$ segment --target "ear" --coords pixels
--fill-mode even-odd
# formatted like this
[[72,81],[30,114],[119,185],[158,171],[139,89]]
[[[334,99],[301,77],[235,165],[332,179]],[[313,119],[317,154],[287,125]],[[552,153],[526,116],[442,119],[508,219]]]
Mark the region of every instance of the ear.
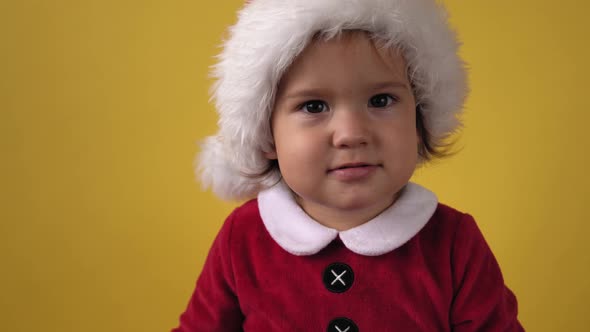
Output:
[[264,151],[263,153],[264,157],[270,160],[276,160],[278,159],[276,151],[276,150],[273,146],[272,151],[268,152]]
[[424,134],[424,129],[425,131],[422,113],[420,105],[416,105],[415,110],[415,115],[416,131],[417,141],[419,145],[423,143],[423,139],[422,135]]
[[[274,137],[271,136],[271,140],[268,145],[263,147],[262,149],[262,153],[265,158],[269,160],[277,160],[278,158],[274,141]],[[269,151],[265,151],[268,147]],[[272,132],[272,128],[271,126],[271,130]]]

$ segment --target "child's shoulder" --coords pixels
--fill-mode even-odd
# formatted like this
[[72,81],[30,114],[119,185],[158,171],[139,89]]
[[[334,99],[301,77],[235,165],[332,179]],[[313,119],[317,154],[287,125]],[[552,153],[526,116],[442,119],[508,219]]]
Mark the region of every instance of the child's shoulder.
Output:
[[245,202],[235,208],[228,216],[225,221],[222,231],[225,229],[230,233],[244,234],[245,231],[250,231],[254,228],[264,227],[262,221],[259,210],[257,199],[252,199]]
[[424,234],[432,240],[445,238],[455,244],[460,243],[466,246],[479,245],[487,246],[484,236],[474,218],[471,214],[464,212],[443,203],[439,203],[435,212],[423,230]]
[[465,220],[474,219],[469,213],[467,213],[443,203],[439,202],[435,211],[432,218],[443,221],[447,223],[458,223],[465,222]]
[[447,234],[452,237],[459,233],[480,233],[476,222],[472,215],[445,204],[439,202],[437,207],[434,213],[424,228],[424,231],[434,234],[442,235],[443,234]]
[[230,218],[234,220],[233,223],[240,223],[255,219],[260,219],[260,215],[258,205],[258,199],[252,199],[243,203],[234,209],[231,213],[228,219]]
[[450,220],[452,223],[452,220],[457,220],[462,218],[468,215],[468,214],[455,208],[443,203],[439,202],[433,217],[441,218],[446,220]]

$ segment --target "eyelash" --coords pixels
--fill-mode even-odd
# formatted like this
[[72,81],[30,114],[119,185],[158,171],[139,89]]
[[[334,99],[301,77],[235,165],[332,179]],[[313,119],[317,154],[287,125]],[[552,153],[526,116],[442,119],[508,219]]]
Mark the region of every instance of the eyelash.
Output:
[[[303,103],[298,106],[298,110],[304,111],[305,113],[314,114],[318,114],[323,112],[329,109],[327,103],[321,100],[311,100]],[[378,94],[371,97],[368,102],[368,107],[379,108],[385,108],[398,101],[398,98],[389,94]],[[371,102],[377,101],[377,98],[382,98],[386,96],[387,100],[386,105],[380,106],[376,106]],[[321,110],[317,112],[309,111],[308,106],[312,105],[316,107],[321,106]]]
[[[328,109],[328,105],[323,101],[319,100],[309,100],[311,101],[307,101],[302,104],[298,106],[298,109],[304,111],[305,113],[314,114],[322,113],[325,109]],[[310,105],[321,106],[322,108],[319,112],[315,112],[309,111],[308,105],[309,107]]]
[[384,108],[389,106],[395,102],[398,101],[397,98],[389,94],[379,94],[374,96],[369,99],[369,104],[371,104],[371,102],[378,98],[386,97],[387,99],[386,105],[382,106],[376,106],[372,105],[372,107],[380,108]]

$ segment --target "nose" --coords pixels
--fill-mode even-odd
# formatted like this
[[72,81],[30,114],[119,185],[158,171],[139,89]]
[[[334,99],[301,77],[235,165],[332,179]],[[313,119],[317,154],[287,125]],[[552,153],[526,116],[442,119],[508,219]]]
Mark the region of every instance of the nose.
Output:
[[354,148],[363,146],[368,144],[370,140],[370,120],[366,111],[367,110],[342,110],[340,111],[335,111],[333,114],[330,125],[332,130],[332,137],[333,145],[338,148]]

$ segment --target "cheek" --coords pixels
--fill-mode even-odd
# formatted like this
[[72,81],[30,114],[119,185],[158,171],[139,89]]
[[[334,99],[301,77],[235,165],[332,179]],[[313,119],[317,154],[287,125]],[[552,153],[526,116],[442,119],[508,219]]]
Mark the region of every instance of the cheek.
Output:
[[414,170],[418,162],[419,153],[418,151],[419,141],[419,137],[416,135],[410,135],[408,144],[405,145],[404,157],[406,161],[405,166],[410,169]]
[[416,164],[418,157],[418,150],[419,140],[418,136],[413,128],[400,129],[399,131],[393,131],[393,134],[387,137],[387,142],[384,143],[388,146],[385,149],[387,154],[389,155],[388,159],[394,162],[397,167],[406,167],[407,165]]
[[279,158],[284,157],[284,158],[293,157],[293,155],[299,155],[299,157],[304,157],[309,154],[312,154],[317,149],[320,142],[320,138],[316,130],[311,130],[303,125],[298,125],[295,123],[288,123],[290,124],[281,123],[276,127],[274,139],[275,145]]
[[406,157],[410,163],[416,163],[418,158],[418,156],[419,136],[414,133],[407,135],[406,145],[405,143],[403,149],[403,150]]
[[283,135],[275,138],[276,149],[280,169],[283,176],[287,179],[292,179],[299,176],[299,182],[304,182],[311,181],[311,178],[323,171],[327,160],[327,152],[319,141],[319,138],[315,138],[304,131],[292,132],[292,135]]
[[314,141],[302,136],[292,135],[281,139],[277,139],[275,140],[277,155],[280,163],[287,164],[294,164],[295,167],[306,167],[311,163],[318,160],[322,154],[318,145],[314,143]]

